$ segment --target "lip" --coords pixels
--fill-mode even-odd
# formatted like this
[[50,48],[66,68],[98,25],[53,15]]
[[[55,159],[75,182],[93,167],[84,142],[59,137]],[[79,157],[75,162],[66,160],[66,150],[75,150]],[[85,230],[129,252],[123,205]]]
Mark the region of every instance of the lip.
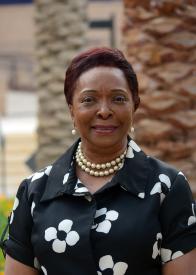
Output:
[[109,134],[114,132],[118,127],[113,125],[96,125],[92,127],[95,132],[101,134]]

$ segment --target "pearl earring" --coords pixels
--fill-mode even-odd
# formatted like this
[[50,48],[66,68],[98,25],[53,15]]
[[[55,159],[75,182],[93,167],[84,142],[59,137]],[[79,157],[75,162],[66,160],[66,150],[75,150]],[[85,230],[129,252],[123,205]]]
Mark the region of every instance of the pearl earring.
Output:
[[73,134],[71,135],[76,135],[76,130],[74,129],[72,129],[71,133]]
[[135,130],[134,127],[131,127],[131,133],[134,133]]

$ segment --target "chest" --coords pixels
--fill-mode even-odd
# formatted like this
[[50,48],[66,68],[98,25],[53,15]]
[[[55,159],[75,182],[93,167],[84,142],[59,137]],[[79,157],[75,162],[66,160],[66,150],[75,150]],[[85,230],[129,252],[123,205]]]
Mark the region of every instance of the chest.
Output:
[[91,200],[84,198],[86,197],[63,196],[59,198],[41,206],[37,212],[34,212],[34,225],[32,233],[32,242],[36,256],[43,264],[47,265],[53,260],[56,270],[66,261],[67,268],[73,266],[73,262],[77,262],[78,273],[76,272],[72,274],[82,274],[84,262],[88,266],[85,274],[96,274],[99,267],[98,265],[101,257],[105,255],[112,255],[114,261],[123,261],[133,268],[140,268],[153,265],[154,260],[152,258],[153,246],[156,241],[157,232],[160,232],[160,226],[158,218],[158,212],[154,212],[155,206],[150,203],[132,196],[125,191],[120,195],[116,193],[109,194],[109,190],[107,196],[95,199],[93,195]]
[[102,177],[97,177],[91,176],[83,171],[77,167],[76,172],[77,176],[81,182],[85,185],[91,194],[93,194],[101,188],[106,184],[112,179],[113,175],[106,176]]

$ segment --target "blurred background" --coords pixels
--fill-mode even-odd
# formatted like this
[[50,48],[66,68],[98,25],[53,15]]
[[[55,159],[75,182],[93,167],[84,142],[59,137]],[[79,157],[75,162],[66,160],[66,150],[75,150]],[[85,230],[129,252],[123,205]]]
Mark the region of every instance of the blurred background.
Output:
[[[14,196],[21,180],[30,174],[50,163],[66,150],[73,140],[71,133],[72,125],[63,95],[63,85],[65,69],[72,58],[81,51],[87,48],[97,46],[107,46],[120,48],[132,64],[138,76],[141,96],[141,106],[136,114],[134,125],[135,129],[135,134],[134,138],[147,153],[166,161],[183,171],[189,180],[194,196],[196,196],[196,81],[195,73],[196,55],[196,6],[194,0],[93,0],[89,1],[85,0],[0,0],[0,204],[0,233],[5,223]],[[0,272],[2,268],[0,260]]]

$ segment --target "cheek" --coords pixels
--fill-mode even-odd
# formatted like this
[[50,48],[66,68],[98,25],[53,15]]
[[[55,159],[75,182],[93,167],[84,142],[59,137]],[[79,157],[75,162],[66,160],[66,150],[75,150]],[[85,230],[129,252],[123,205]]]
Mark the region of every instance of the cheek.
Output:
[[119,111],[119,116],[124,123],[129,122],[131,122],[133,119],[133,112],[131,108],[127,107],[126,109],[126,107],[122,109]]
[[79,108],[78,108],[76,112],[75,113],[74,120],[76,127],[81,129],[86,127],[92,120],[93,116],[94,115],[90,113],[92,112],[87,112]]

